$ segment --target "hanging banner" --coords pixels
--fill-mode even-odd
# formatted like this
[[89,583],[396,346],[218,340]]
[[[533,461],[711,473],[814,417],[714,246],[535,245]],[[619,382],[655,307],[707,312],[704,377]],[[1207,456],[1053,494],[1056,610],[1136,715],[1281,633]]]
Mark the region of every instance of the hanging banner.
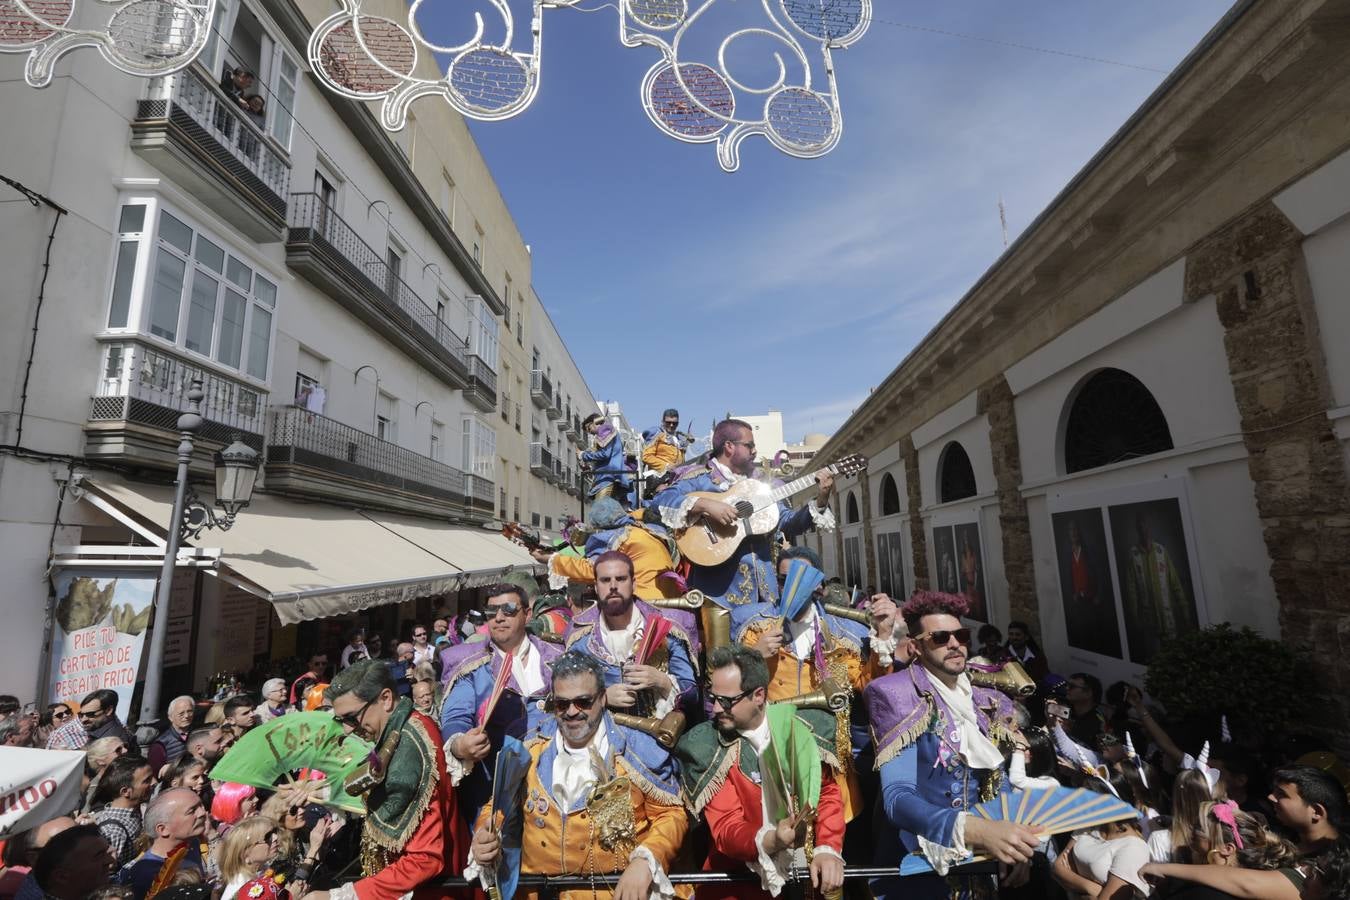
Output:
[[0,746],[0,840],[67,813],[79,805],[81,778],[85,756],[84,751],[49,750]]
[[117,715],[126,722],[141,662],[145,636],[153,605],[156,582],[155,578],[117,573],[95,574],[82,571],[59,571],[56,581],[56,607],[51,660],[49,702],[77,703],[90,692],[101,689],[112,689],[118,695]]

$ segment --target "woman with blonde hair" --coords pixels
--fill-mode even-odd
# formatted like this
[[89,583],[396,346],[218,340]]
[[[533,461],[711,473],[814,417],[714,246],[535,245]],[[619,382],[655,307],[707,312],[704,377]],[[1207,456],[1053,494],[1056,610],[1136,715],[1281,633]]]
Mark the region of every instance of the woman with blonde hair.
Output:
[[1301,863],[1296,847],[1267,828],[1261,818],[1242,811],[1232,800],[1202,803],[1201,820],[1187,846],[1196,864],[1150,863],[1141,868],[1141,874],[1152,882],[1170,878],[1183,883],[1180,890],[1168,893],[1169,897],[1232,897],[1259,900],[1298,900],[1302,896],[1304,883],[1312,868],[1307,862]]
[[220,840],[214,849],[216,862],[225,888],[219,900],[233,900],[242,885],[262,874],[270,863],[278,856],[281,827],[276,821],[260,816],[254,816],[241,821]]
[[1190,862],[1188,850],[1194,832],[1202,826],[1202,805],[1224,797],[1214,797],[1205,773],[1197,769],[1183,769],[1177,773],[1173,785],[1170,823],[1168,827],[1155,829],[1148,839],[1151,860],[1155,862]]

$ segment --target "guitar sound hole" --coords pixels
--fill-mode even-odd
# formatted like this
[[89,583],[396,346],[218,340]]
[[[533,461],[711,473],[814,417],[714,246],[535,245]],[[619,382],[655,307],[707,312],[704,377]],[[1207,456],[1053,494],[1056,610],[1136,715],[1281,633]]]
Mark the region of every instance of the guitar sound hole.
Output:
[[749,501],[741,500],[734,505],[739,517],[748,519],[753,514],[754,510],[753,506]]

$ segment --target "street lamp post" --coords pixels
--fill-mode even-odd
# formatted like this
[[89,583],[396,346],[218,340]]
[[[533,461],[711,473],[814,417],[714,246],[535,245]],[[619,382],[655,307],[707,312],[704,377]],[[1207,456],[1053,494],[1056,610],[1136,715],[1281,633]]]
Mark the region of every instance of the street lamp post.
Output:
[[176,560],[181,542],[188,537],[196,538],[206,528],[230,529],[239,511],[249,504],[256,479],[258,464],[257,452],[236,437],[232,444],[216,455],[215,465],[216,487],[216,503],[225,513],[219,516],[199,499],[189,483],[189,469],[195,447],[194,436],[203,423],[201,404],[205,396],[200,379],[193,379],[187,392],[188,410],[176,421],[181,438],[178,446],[174,501],[166,536],[165,554],[156,595],[139,722],[152,722],[158,717],[169,611]]

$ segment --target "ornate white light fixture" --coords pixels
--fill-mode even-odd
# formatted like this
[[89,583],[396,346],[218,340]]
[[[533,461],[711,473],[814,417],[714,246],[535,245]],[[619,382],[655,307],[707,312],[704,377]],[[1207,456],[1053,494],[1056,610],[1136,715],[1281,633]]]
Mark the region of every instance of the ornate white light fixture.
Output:
[[[722,40],[712,61],[693,61],[682,56],[682,41],[721,0],[704,0],[691,11],[691,0],[618,0],[620,40],[626,47],[655,47],[663,57],[649,69],[640,87],[643,106],[654,125],[673,138],[692,143],[716,142],[719,164],[729,173],[739,167],[739,146],[748,136],[761,135],[782,152],[798,158],[817,158],[835,148],[842,134],[842,117],[831,53],[861,39],[871,21],[871,0],[761,0],[764,16],[761,24],[733,31]],[[381,122],[390,131],[403,129],[411,101],[424,96],[440,96],[462,115],[487,122],[516,116],[530,105],[538,91],[544,10],[577,6],[582,0],[533,0],[530,51],[514,50],[514,20],[507,0],[489,0],[501,19],[504,37],[499,45],[486,42],[483,16],[475,12],[476,31],[471,40],[453,45],[432,43],[418,26],[418,12],[425,0],[413,0],[406,27],[390,19],[361,13],[361,0],[341,0],[343,9],[318,25],[307,50],[314,75],[336,93],[358,100],[382,99]],[[753,36],[778,43],[782,51],[773,53],[778,75],[768,86],[751,86],[737,79],[728,68],[727,51],[736,41]],[[432,80],[414,74],[421,54],[441,54],[449,58],[443,77]]]
[[128,0],[112,3],[83,0],[85,5],[110,11],[102,29],[72,28],[81,0],[0,0],[0,52],[28,53],[24,80],[33,87],[43,87],[50,83],[56,62],[62,55],[80,47],[95,47],[109,64],[132,75],[151,77],[169,74],[188,65],[205,48],[217,0]]

